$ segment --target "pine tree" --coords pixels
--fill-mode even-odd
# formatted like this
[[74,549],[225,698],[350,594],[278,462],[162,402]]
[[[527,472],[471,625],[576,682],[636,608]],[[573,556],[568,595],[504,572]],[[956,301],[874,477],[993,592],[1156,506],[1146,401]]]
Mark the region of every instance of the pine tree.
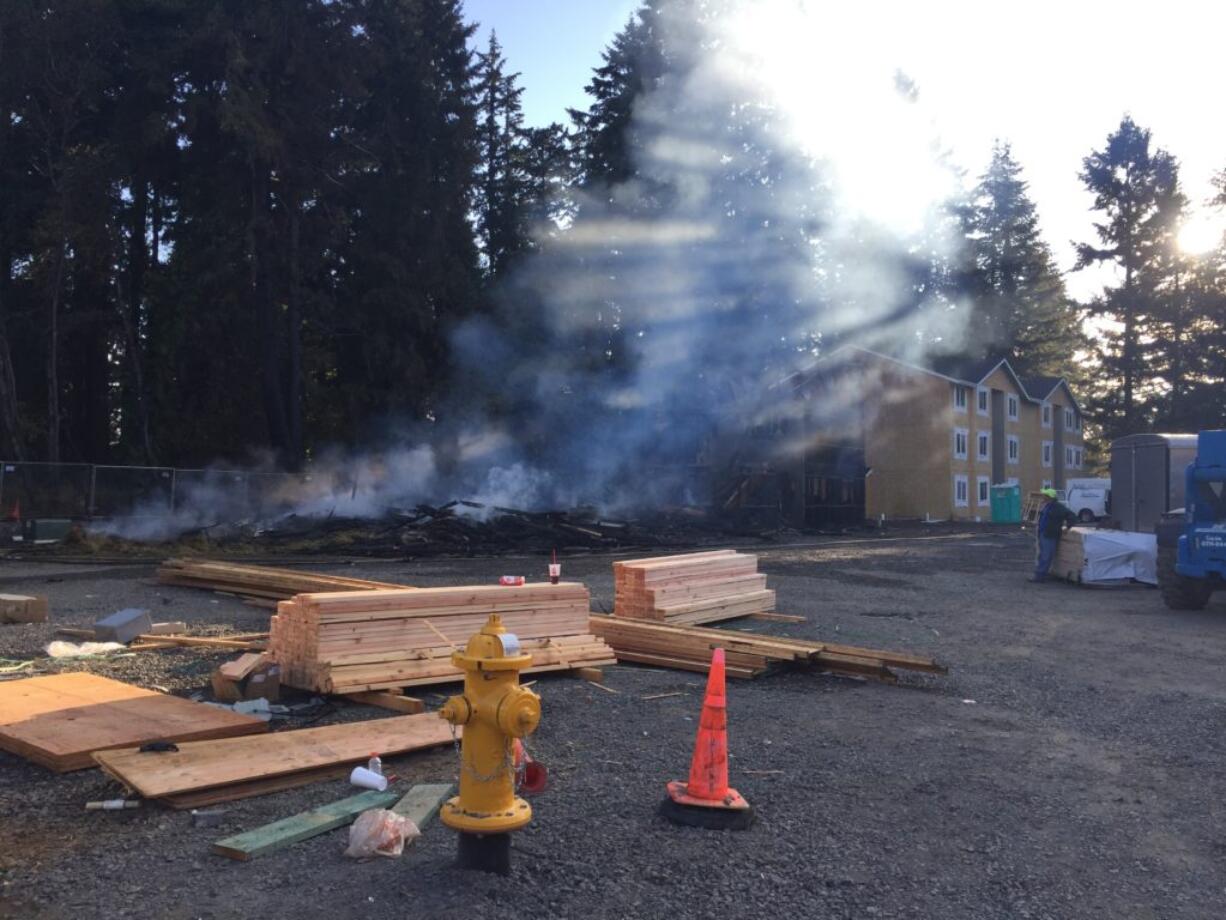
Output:
[[1122,276],[1119,285],[1109,287],[1089,304],[1089,314],[1118,324],[1118,329],[1109,324],[1101,330],[1097,351],[1102,386],[1095,401],[1098,420],[1108,437],[1135,432],[1153,424],[1158,392],[1151,361],[1157,336],[1158,293],[1169,270],[1161,255],[1170,248],[1186,200],[1179,188],[1177,160],[1167,152],[1151,146],[1151,133],[1125,116],[1102,150],[1096,150],[1084,159],[1080,176],[1086,188],[1094,194],[1094,209],[1103,216],[1095,225],[1100,245],[1079,244],[1077,268],[1104,263],[1115,267]]
[[991,163],[974,191],[966,220],[973,262],[969,284],[974,305],[970,331],[975,348],[985,353],[1009,352],[1019,373],[1065,375],[1071,370],[1073,355],[1082,344],[1075,307],[1066,292],[1048,245],[1041,238],[1037,212],[1028,192],[1028,186],[1008,144],[998,143],[994,148]]
[[521,99],[523,91],[517,82],[518,74],[505,73],[506,62],[495,33],[491,32],[486,52],[478,52],[474,78],[478,89],[478,177],[475,208],[477,232],[488,277],[501,279],[517,256],[531,249],[533,234],[544,230],[543,223],[556,216],[554,210],[561,187],[569,176],[567,138],[563,127],[555,123],[543,128],[530,129],[523,126]]

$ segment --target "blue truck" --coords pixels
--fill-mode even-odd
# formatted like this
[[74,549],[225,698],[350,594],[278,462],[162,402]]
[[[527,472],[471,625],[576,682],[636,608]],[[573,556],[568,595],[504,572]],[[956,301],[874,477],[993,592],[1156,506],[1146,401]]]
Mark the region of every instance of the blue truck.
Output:
[[1197,455],[1185,472],[1185,508],[1165,515],[1157,525],[1159,586],[1165,603],[1170,609],[1199,610],[1205,607],[1214,591],[1226,588],[1226,430],[1200,431],[1197,441]]

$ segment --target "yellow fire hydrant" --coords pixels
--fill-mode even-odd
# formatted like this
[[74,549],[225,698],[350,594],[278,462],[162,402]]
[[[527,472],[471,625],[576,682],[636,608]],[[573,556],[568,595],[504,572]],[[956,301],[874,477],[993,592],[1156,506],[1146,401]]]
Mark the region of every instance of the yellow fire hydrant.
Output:
[[461,866],[503,873],[509,872],[510,833],[528,824],[532,814],[530,804],[515,795],[514,739],[525,737],[537,728],[541,713],[539,696],[518,684],[519,672],[531,664],[531,655],[522,654],[517,636],[505,630],[498,615],[492,613],[486,625],[471,637],[464,651],[454,651],[451,662],[465,672],[464,695],[450,697],[440,710],[440,716],[455,725],[463,725],[459,795],[446,802],[439,813],[442,823],[460,831],[459,852]]

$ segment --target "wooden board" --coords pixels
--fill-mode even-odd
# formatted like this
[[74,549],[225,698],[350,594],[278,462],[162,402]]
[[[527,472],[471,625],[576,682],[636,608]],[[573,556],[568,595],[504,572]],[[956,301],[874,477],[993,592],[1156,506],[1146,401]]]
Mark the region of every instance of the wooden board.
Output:
[[348,764],[315,769],[208,789],[166,796],[157,801],[176,810],[184,810],[210,807],[228,802],[285,791],[319,782],[349,777],[352,767]]
[[454,786],[449,784],[420,784],[414,786],[390,809],[395,813],[412,821],[422,831],[438,812],[442,804],[453,794]]
[[352,823],[362,812],[370,809],[387,808],[397,802],[398,793],[370,790],[215,842],[210,849],[213,853],[237,860],[248,860],[286,847]]
[[367,761],[373,751],[388,756],[453,743],[451,726],[434,713],[426,713],[273,733],[257,737],[238,738],[182,744],[177,752],[155,753],[129,749],[100,752],[94,757],[105,772],[146,798],[158,798],[321,768]]
[[386,691],[368,691],[350,694],[346,697],[354,702],[408,714],[418,714],[425,711],[425,703],[420,699]]
[[0,683],[0,748],[60,772],[94,767],[93,753],[113,749],[135,747],[157,740],[184,741],[224,738],[266,732],[268,725],[263,720],[86,673],[65,673]]

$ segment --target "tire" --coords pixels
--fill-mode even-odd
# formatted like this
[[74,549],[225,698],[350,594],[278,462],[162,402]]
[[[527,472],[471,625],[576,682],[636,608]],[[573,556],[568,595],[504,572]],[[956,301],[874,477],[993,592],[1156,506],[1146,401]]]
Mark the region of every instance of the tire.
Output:
[[1167,607],[1174,610],[1201,610],[1206,606],[1212,592],[1212,586],[1204,581],[1179,575],[1175,568],[1177,555],[1176,549],[1171,547],[1158,547],[1158,577],[1161,594]]
[[1096,518],[1094,514],[1090,509],[1086,508],[1081,510],[1078,515],[1079,520],[1084,524],[1089,524],[1094,522]]

